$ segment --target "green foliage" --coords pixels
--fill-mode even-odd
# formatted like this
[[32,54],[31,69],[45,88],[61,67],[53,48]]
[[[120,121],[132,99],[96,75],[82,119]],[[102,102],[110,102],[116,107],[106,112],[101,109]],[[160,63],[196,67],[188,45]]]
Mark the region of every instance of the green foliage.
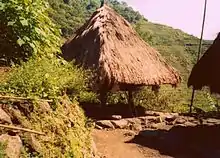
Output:
[[139,20],[143,19],[147,20],[137,11],[134,11],[133,8],[128,6],[126,2],[120,2],[116,0],[109,0],[109,5],[117,12],[125,18],[128,22],[133,23],[134,23],[134,24],[138,22]]
[[[94,99],[95,93],[86,92],[90,75],[90,73],[76,66],[72,63],[68,63],[58,56],[61,39],[60,38],[60,32],[57,27],[47,15],[49,11],[51,17],[55,10],[48,10],[49,6],[46,1],[40,0],[30,1],[32,0],[4,0],[0,2],[0,14],[1,18],[0,33],[0,59],[3,58],[8,64],[12,61],[20,64],[20,66],[14,66],[10,72],[4,80],[0,82],[0,91],[12,95],[36,98],[55,99],[57,103],[51,103],[51,107],[56,107],[51,111],[46,114],[41,112],[39,106],[34,105],[34,111],[29,113],[28,118],[21,109],[21,118],[22,126],[33,129],[45,132],[47,136],[39,136],[38,139],[43,150],[38,153],[34,153],[26,146],[22,153],[22,157],[76,157],[78,158],[89,157],[90,147],[90,129],[87,124],[87,120],[77,103],[73,103],[67,98],[63,98],[59,97],[67,93],[74,102],[78,95],[82,99]],[[58,15],[65,15],[68,20],[63,23],[71,22],[72,16],[75,23],[72,23],[72,26],[76,28],[75,24],[84,22],[84,16],[88,13],[82,12],[82,19],[76,16],[81,17],[80,10],[85,5],[73,0],[65,0],[65,3],[54,1],[54,8],[58,6],[56,16],[52,19],[58,24],[62,19]],[[0,154],[4,154],[0,143]],[[62,11],[69,11],[68,14]],[[59,10],[60,5],[63,9]],[[70,8],[66,5],[71,5]]]
[[[41,157],[50,158],[57,157],[61,158],[65,157],[69,158],[73,157],[74,158],[79,158],[90,157],[91,147],[91,138],[90,133],[92,128],[88,126],[88,122],[84,115],[82,110],[77,103],[72,103],[67,97],[59,98],[59,103],[56,109],[51,112],[46,114],[39,111],[40,110],[36,104],[34,107],[34,111],[30,113],[29,117],[22,115],[23,123],[22,121],[23,126],[40,131],[42,131],[47,134],[45,136],[41,136],[35,137],[40,144],[41,148],[37,153],[33,153],[33,151],[26,143],[22,144],[25,146],[22,152],[21,157]],[[27,140],[26,136],[22,137],[23,143]]]
[[166,94],[164,95],[160,90],[159,94],[154,93],[150,88],[143,88],[142,90],[136,93],[134,101],[135,105],[140,105],[146,107],[146,109],[151,110],[158,110],[156,111],[168,110],[168,109],[170,105],[170,94]]
[[127,92],[117,92],[113,93],[108,93],[108,97],[107,102],[110,104],[118,104],[116,103],[128,104],[128,99],[127,101],[128,96]]
[[[63,37],[67,38],[73,35],[77,29],[83,25],[90,17],[96,9],[100,7],[100,0],[90,0],[92,1],[86,0],[81,0],[80,4],[79,1],[75,0],[70,0],[66,1],[60,0],[49,0],[49,3],[52,9],[50,11],[50,16],[53,20],[55,24],[57,24],[62,31],[62,33]],[[124,2],[119,2],[115,0],[109,0],[108,2],[110,6],[114,9],[126,19],[131,23],[135,23],[141,19],[145,19],[144,18],[139,12],[135,11]]]
[[5,151],[6,145],[5,144],[0,142],[0,158],[5,158],[6,156]]
[[41,98],[54,98],[61,95],[63,91],[67,90],[71,90],[71,94],[77,95],[82,92],[86,90],[86,83],[88,79],[87,74],[84,70],[78,68],[71,63],[68,63],[62,59],[50,58],[45,57],[41,58],[31,58],[28,62],[24,63],[20,66],[13,69],[6,82],[1,86],[6,92],[11,93],[15,95],[22,96],[27,96],[31,97],[35,96]]
[[81,3],[78,2],[80,1],[73,0],[69,0],[68,3],[66,3],[62,0],[49,0],[49,3],[52,9],[51,9],[49,13],[55,24],[58,25],[62,32],[62,34],[64,37],[68,37],[72,35],[80,26],[82,26],[85,21],[86,17],[86,5],[89,5],[85,2],[87,1],[81,1]]
[[79,100],[77,101],[81,102],[94,103],[100,102],[98,100],[98,97],[96,93],[85,91],[81,91],[83,92],[80,92],[79,96]]
[[[166,86],[162,86],[158,97],[162,97],[167,98],[162,103],[158,100],[154,98],[154,95],[149,97],[146,96],[147,100],[141,104],[144,106],[154,105],[155,108],[161,104],[162,110],[167,104],[167,110],[175,111],[180,112],[186,112],[190,103],[191,95],[191,90],[186,86],[189,75],[193,66],[196,62],[197,58],[198,50],[199,39],[191,35],[189,35],[180,30],[169,27],[164,25],[151,23],[144,20],[140,20],[136,25],[134,25],[135,29],[144,40],[159,51],[161,55],[165,58],[167,62],[177,69],[179,71],[182,78],[182,82],[177,89],[170,88]],[[206,89],[202,91],[196,91],[196,95],[194,105],[204,109],[205,110],[213,110],[212,107],[213,102],[209,102],[215,98],[212,96],[207,96],[208,92]],[[149,94],[145,92],[141,92],[142,95],[137,97],[145,96],[143,94],[149,95]],[[211,44],[211,41],[202,41],[206,44]],[[204,52],[208,47],[204,45],[202,52]]]
[[[144,20],[140,20],[135,26],[134,25],[135,29],[144,40],[152,46],[156,48],[166,60],[178,70],[180,71],[181,75],[185,81],[188,79],[188,76],[191,71],[192,67],[195,63],[197,58],[198,50],[198,45],[192,46],[186,46],[192,44],[197,44],[199,43],[199,39],[191,35],[189,35],[180,30],[169,27],[164,25],[151,23]],[[208,48],[204,47],[203,52]],[[208,43],[208,41],[204,41],[204,43]]]
[[55,52],[59,52],[59,43],[60,39],[59,35],[59,31],[47,15],[47,10],[48,6],[46,2],[41,0],[37,0],[33,1],[29,0],[4,0],[0,2],[0,18],[1,16],[0,23],[1,23],[0,28],[0,59],[6,60],[7,64],[11,62],[18,62],[21,60],[25,60],[34,54],[38,56],[41,55],[47,55]]

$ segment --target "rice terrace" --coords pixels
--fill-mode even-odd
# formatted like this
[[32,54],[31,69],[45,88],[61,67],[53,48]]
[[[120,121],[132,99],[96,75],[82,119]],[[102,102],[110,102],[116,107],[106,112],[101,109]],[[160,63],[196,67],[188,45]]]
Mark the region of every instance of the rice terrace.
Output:
[[141,1],[127,0],[55,0],[1,0],[0,5],[0,128],[0,158],[121,158],[220,158],[220,109],[219,100],[220,89],[218,69],[220,56],[220,32],[214,28],[220,28],[220,23],[215,22],[211,18],[217,11],[214,6],[218,6],[217,0],[210,1],[206,0],[193,2],[188,0],[175,2],[175,0],[166,1],[156,0]]

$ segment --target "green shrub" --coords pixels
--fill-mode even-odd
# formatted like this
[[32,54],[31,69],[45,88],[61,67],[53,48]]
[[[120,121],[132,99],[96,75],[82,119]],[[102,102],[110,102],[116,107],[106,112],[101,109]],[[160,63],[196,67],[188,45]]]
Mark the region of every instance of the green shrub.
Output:
[[80,94],[87,89],[88,73],[82,69],[75,66],[71,63],[66,62],[62,59],[52,58],[42,57],[44,58],[32,58],[27,62],[18,67],[13,68],[8,77],[7,82],[0,84],[1,88],[4,92],[20,96],[36,97],[43,98],[55,98],[61,95],[65,90],[71,90],[71,95],[75,96]]
[[[57,157],[62,158],[79,158],[90,157],[91,151],[91,137],[90,133],[93,126],[88,127],[87,123],[88,121],[84,115],[83,111],[76,102],[72,103],[67,97],[63,97],[59,99],[59,103],[56,109],[51,112],[46,114],[39,111],[36,105],[34,107],[34,111],[30,113],[29,117],[22,115],[23,122],[23,126],[33,129],[37,131],[41,131],[47,135],[40,135],[35,138],[40,144],[41,148],[37,153],[32,150],[25,142],[21,157],[34,157],[53,158]],[[24,143],[29,137],[21,137]]]
[[40,0],[34,0],[36,1],[28,0],[2,0],[0,3],[0,24],[1,22],[0,29],[0,59],[6,60],[8,65],[11,61],[18,63],[22,60],[27,60],[27,58],[33,55],[49,55],[54,53],[59,52],[60,38],[60,32],[57,28],[52,22],[48,16],[47,13],[48,6],[46,1]]
[[150,89],[152,88],[147,88],[147,87],[137,92],[136,93],[134,97],[134,102],[137,107],[139,105],[144,107],[148,110],[156,110],[160,111],[164,110],[168,110],[170,105],[170,98],[169,94],[166,95],[162,94],[161,90],[158,94],[157,94]]
[[124,92],[120,91],[118,92],[112,93],[108,93],[107,103],[112,104],[122,103],[123,104],[128,104],[128,98],[127,100],[128,95],[127,92]]
[[5,150],[6,147],[5,144],[0,142],[0,158],[5,158],[6,157]]
[[[140,91],[136,93],[134,97],[134,101],[136,106],[139,105],[144,107],[149,110],[156,110],[170,112],[180,112],[178,113],[184,112],[188,112],[191,99],[192,91],[191,89],[187,88],[185,84],[180,84],[177,88],[173,88],[170,86],[163,85],[160,89],[158,94],[156,94],[149,88],[144,88]],[[212,94],[211,96],[206,88],[201,91],[196,91],[193,106],[201,108],[206,111],[216,110],[213,105],[216,104],[217,101]]]

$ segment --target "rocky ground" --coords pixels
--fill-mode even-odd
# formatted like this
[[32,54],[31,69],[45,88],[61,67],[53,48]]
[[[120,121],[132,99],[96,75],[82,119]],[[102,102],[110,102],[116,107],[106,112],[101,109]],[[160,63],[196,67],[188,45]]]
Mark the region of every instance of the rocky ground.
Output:
[[173,157],[182,158],[196,158],[194,157],[207,158],[211,157],[214,158],[220,158],[220,120],[211,118],[201,119],[197,119],[193,117],[186,116],[182,116],[176,113],[166,113],[149,111],[146,112],[146,116],[134,118],[127,118],[123,119],[118,115],[114,116],[109,120],[98,120],[96,123],[96,129],[93,133],[94,140],[97,146],[98,152],[101,152],[102,157],[109,158],[140,158],[144,157],[148,158],[152,157],[159,158],[169,158]]
[[[25,107],[20,107],[15,105],[11,106],[10,105],[0,104],[0,144],[4,144],[5,148],[4,151],[6,155],[6,157],[11,158],[17,158],[21,157],[21,151],[25,149],[24,148],[28,146],[29,149],[33,151],[37,152],[41,150],[41,148],[40,144],[36,138],[40,136],[40,135],[44,135],[43,133],[39,131],[35,131],[27,128],[22,128],[27,122],[22,115],[21,111],[24,111]],[[49,110],[51,110],[49,104],[46,102],[39,102],[40,108],[42,112],[46,112]],[[24,108],[23,110],[19,108]],[[23,104],[18,104],[21,105]]]

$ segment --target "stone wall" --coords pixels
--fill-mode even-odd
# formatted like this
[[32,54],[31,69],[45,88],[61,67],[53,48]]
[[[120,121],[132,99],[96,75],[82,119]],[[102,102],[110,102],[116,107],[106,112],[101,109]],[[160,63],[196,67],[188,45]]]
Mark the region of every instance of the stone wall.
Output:
[[220,120],[208,118],[209,119],[198,119],[194,117],[184,116],[182,116],[177,113],[165,113],[161,112],[147,111],[145,115],[147,116],[132,118],[124,118],[126,119],[120,118],[122,117],[118,115],[114,115],[108,120],[100,120],[96,121],[96,128],[99,129],[128,129],[136,131],[140,131],[146,129],[161,129],[168,130],[174,126],[195,126],[203,124],[208,125],[213,125],[220,124]]

